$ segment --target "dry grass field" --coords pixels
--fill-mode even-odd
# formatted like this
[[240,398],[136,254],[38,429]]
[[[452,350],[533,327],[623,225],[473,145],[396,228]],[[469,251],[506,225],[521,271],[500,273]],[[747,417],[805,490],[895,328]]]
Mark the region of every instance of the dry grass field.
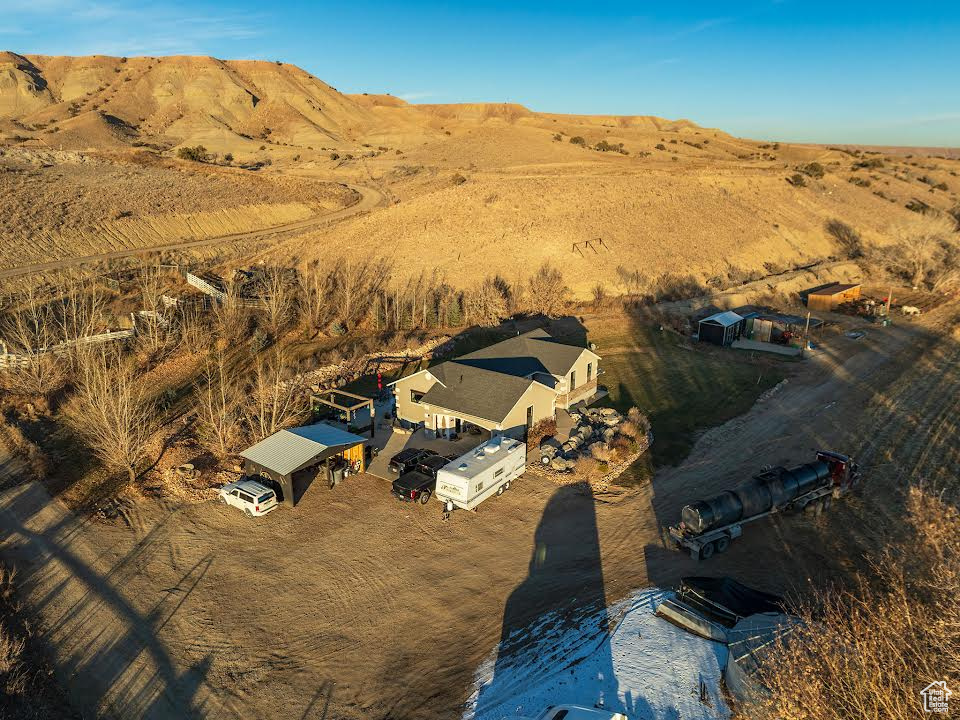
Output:
[[[17,149],[48,153],[30,169],[1,174],[4,209],[15,222],[4,228],[5,266],[44,252],[90,254],[91,249],[171,243],[182,237],[227,234],[300,218],[315,207],[336,205],[342,198],[314,181],[347,181],[370,186],[387,197],[391,207],[286,242],[276,257],[327,261],[337,256],[386,255],[404,275],[437,269],[454,285],[469,285],[495,273],[514,283],[547,260],[562,269],[575,295],[585,298],[599,282],[607,293],[624,292],[623,272],[649,278],[665,272],[689,273],[703,281],[780,270],[841,253],[823,225],[834,218],[856,227],[868,245],[884,245],[894,227],[917,218],[907,205],[945,210],[958,204],[960,161],[941,151],[918,153],[754,142],[681,120],[642,116],[581,116],[539,113],[516,104],[413,105],[386,95],[344,95],[291,64],[194,58],[27,57],[5,52],[0,61],[7,80],[0,95],[0,140]],[[257,174],[175,159],[177,150],[199,144],[235,164],[268,163]],[[49,154],[54,147],[85,151],[81,156]],[[573,244],[603,239],[597,251]],[[786,182],[797,172],[805,179],[803,188]]]

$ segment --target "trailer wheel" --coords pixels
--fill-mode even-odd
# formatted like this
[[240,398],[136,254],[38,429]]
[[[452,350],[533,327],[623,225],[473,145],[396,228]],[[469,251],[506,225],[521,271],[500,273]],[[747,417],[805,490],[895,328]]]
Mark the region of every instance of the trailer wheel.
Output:
[[500,485],[502,486],[499,486],[496,492],[496,496],[501,496],[505,489],[505,485]]
[[722,537],[715,540],[713,544],[716,553],[722,553],[726,551],[729,547],[730,543],[730,539],[727,537]]
[[504,485],[504,490],[509,490],[511,485],[511,481],[507,481]]
[[707,543],[701,547],[700,554],[700,559],[705,560],[711,558],[714,553],[715,547],[713,542]]
[[424,505],[427,504],[431,496],[431,492],[427,490],[420,493],[419,500],[420,504]]

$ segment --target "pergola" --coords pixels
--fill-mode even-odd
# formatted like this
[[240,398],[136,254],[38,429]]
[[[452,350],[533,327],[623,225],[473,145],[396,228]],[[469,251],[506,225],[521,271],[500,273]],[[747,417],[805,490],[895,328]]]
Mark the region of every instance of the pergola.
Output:
[[[370,416],[370,437],[373,438],[375,433],[375,408],[373,399],[340,389],[330,389],[311,395],[311,406],[315,408],[319,405],[323,405],[333,408],[346,414],[346,422],[348,426],[356,416],[357,412],[365,407],[369,408]],[[337,398],[345,398],[345,402],[337,402]]]

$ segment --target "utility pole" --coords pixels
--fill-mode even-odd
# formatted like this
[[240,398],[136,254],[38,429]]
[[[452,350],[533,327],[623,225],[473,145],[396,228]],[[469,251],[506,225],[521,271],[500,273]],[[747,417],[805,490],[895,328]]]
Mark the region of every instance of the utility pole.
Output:
[[808,346],[808,339],[811,316],[811,312],[807,311],[806,320],[804,333],[803,338],[802,351],[801,355],[804,355]]

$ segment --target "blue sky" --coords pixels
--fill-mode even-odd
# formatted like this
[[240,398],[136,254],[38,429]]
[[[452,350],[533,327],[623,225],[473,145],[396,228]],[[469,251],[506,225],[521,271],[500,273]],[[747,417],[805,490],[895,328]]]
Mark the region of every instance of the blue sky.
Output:
[[167,0],[0,0],[0,47],[23,53],[142,55],[193,54],[278,60],[298,64],[344,92],[388,92],[418,102],[511,101],[544,112],[647,114],[688,119],[746,137],[797,141],[960,146],[960,3],[954,1],[894,3],[797,0],[728,3],[712,2],[653,3],[481,2],[468,3],[273,0],[224,2]]

